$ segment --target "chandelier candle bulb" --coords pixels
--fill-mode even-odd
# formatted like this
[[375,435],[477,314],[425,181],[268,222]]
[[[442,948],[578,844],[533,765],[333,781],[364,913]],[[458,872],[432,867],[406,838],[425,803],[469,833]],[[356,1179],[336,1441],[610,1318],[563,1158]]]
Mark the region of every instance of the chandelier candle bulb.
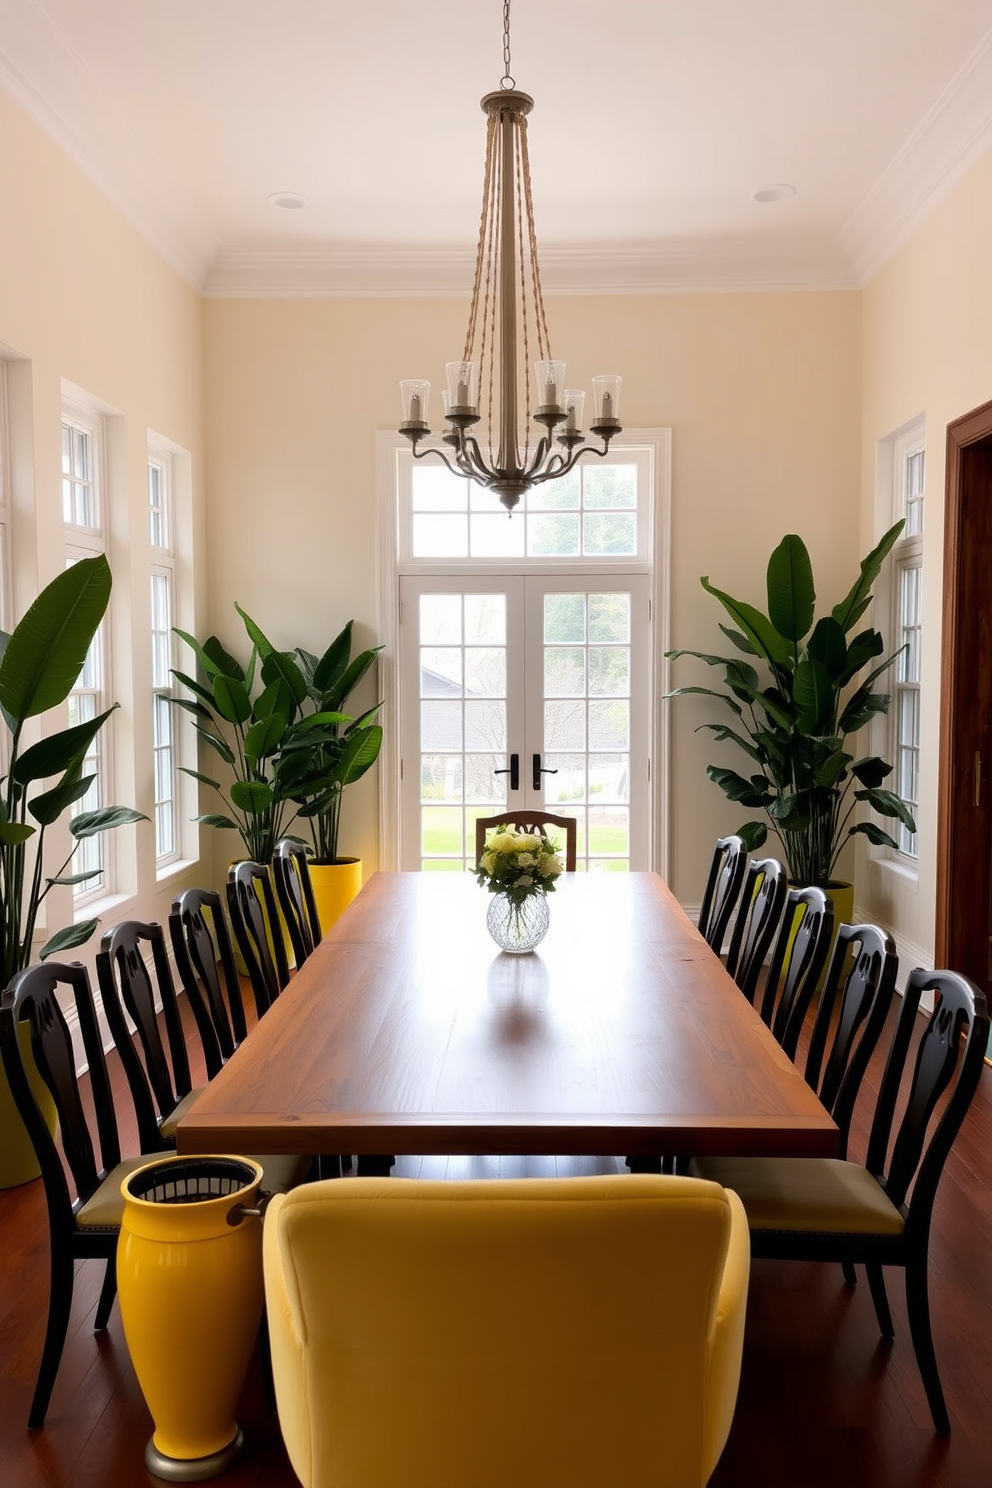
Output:
[[403,427],[411,426],[420,431],[425,431],[430,383],[419,379],[407,379],[400,382],[403,416]]
[[566,419],[564,434],[579,434],[581,430],[585,394],[584,390],[565,390],[565,398]]

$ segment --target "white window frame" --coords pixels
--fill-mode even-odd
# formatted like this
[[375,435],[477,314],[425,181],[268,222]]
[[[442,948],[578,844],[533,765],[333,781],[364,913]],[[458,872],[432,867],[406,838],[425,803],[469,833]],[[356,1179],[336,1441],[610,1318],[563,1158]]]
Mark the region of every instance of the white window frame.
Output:
[[[107,501],[106,479],[107,459],[106,419],[98,411],[68,400],[63,402],[61,427],[85,433],[90,442],[91,476],[96,522],[92,527],[65,521],[64,492],[59,492],[65,538],[65,557],[67,566],[82,558],[105,554],[107,549],[105,512]],[[77,917],[95,902],[107,899],[117,891],[112,833],[98,833],[80,845],[68,871],[78,872],[99,862],[100,876],[72,888],[73,913]],[[109,613],[103,619],[92,644],[97,648],[99,681],[93,693],[95,716],[108,709],[113,692]],[[105,724],[94,741],[97,753],[98,802],[101,807],[113,800],[113,731]],[[75,807],[75,814],[94,807],[80,802]],[[78,690],[74,687],[70,693],[70,699]]]
[[[916,754],[917,795],[919,790],[919,764],[921,709],[921,676],[907,677],[905,663],[915,661],[916,671],[920,670],[922,639],[923,545],[925,524],[926,464],[925,427],[921,420],[893,439],[893,521],[905,519],[906,527],[891,553],[892,573],[890,616],[890,633],[897,648],[908,640],[903,600],[906,575],[914,571],[918,574],[915,623],[912,627],[916,632],[915,647],[896,662],[890,686],[892,701],[889,712],[889,745],[895,778],[893,788],[901,795],[902,773],[900,767],[903,754],[908,751]],[[908,834],[899,822],[894,822],[892,833],[900,843],[899,849],[885,849],[889,857],[914,870],[919,866],[918,834]],[[915,736],[907,739],[904,734],[903,698],[913,694],[915,698]],[[919,801],[904,797],[918,820]],[[911,472],[922,476],[919,485],[910,490]],[[916,531],[907,532],[916,506]]]
[[[397,663],[399,651],[399,578],[406,573],[447,575],[470,568],[476,574],[501,574],[511,571],[566,573],[630,572],[651,574],[651,616],[653,627],[653,694],[650,724],[650,765],[654,804],[652,867],[664,876],[668,874],[671,829],[668,712],[661,701],[669,685],[670,582],[671,430],[667,428],[627,429],[611,442],[611,456],[630,455],[645,463],[638,490],[648,492],[648,501],[639,501],[638,551],[636,556],[493,558],[413,559],[410,553],[408,517],[410,484],[407,474],[413,463],[408,441],[395,431],[379,431],[376,446],[378,569],[378,637],[383,646],[380,669],[380,690],[385,701],[385,716],[399,718],[400,690]],[[385,870],[399,866],[399,747],[395,729],[386,729],[379,768],[380,822],[379,862]]]
[[[160,873],[180,859],[182,843],[180,808],[181,793],[177,742],[177,717],[173,702],[176,692],[171,670],[175,663],[175,648],[172,628],[176,621],[177,574],[174,537],[173,458],[171,451],[150,446],[148,454],[148,509],[150,561],[149,576],[149,599],[151,615],[151,680],[152,780],[156,872]],[[166,629],[163,637],[156,628],[156,608],[153,597],[157,579],[163,584],[166,598]],[[152,503],[153,472],[157,473],[159,503],[158,507],[161,541],[154,542],[153,519],[156,509]],[[169,818],[171,846],[164,851],[159,848],[160,818],[167,814]],[[158,739],[159,702],[165,702],[165,716],[168,720],[168,737],[165,742]],[[156,658],[160,649],[166,653],[166,672],[164,682],[156,674]],[[168,779],[168,794],[159,799],[159,785],[164,772]]]
[[[196,634],[194,595],[192,488],[192,460],[188,451],[161,433],[147,429],[148,464],[164,466],[167,472],[166,518],[168,551],[151,542],[151,508],[146,487],[143,531],[148,557],[145,584],[151,626],[151,575],[156,572],[171,573],[171,625]],[[197,784],[181,768],[197,768],[196,735],[188,720],[177,709],[173,711],[174,850],[170,855],[155,856],[155,874],[160,883],[198,863],[200,854],[199,826],[195,819],[199,809]],[[150,649],[147,656],[149,709],[154,680]],[[150,815],[155,815],[155,786],[153,777],[150,795]],[[173,637],[170,666],[177,666],[177,645]],[[149,738],[154,741],[154,720],[152,716]],[[179,694],[173,682],[172,696]]]

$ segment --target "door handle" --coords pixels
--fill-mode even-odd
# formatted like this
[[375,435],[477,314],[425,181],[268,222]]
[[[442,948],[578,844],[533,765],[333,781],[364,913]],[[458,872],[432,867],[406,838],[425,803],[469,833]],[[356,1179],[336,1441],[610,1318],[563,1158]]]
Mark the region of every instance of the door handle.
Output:
[[510,763],[508,768],[493,770],[495,775],[509,774],[510,778],[509,785],[510,790],[515,791],[519,790],[519,754],[513,752],[510,756]]
[[538,753],[533,753],[533,775],[532,784],[535,791],[541,790],[541,777],[543,773],[553,774],[558,772],[557,768],[553,769],[542,767],[541,762],[541,755]]

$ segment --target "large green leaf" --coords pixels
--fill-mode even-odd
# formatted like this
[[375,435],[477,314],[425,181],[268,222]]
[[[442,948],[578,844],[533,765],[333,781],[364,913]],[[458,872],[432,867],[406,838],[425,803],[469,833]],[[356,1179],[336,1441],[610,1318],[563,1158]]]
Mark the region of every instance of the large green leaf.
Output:
[[767,570],[767,594],[769,620],[779,634],[796,643],[802,640],[812,626],[816,596],[809,553],[801,538],[793,533],[785,537],[771,555]]
[[254,781],[235,781],[230,788],[230,798],[233,804],[241,810],[253,815],[263,812],[274,804],[274,797],[272,789],[267,783]]
[[245,757],[250,761],[257,762],[272,755],[278,748],[284,738],[287,727],[287,717],[282,714],[274,714],[255,723],[246,732],[244,743]]
[[870,788],[878,788],[882,782],[892,771],[893,767],[881,758],[876,756],[864,758],[851,765],[851,774],[864,786]]
[[[173,627],[173,632],[181,638],[193,651],[205,674],[211,679],[221,674],[221,669],[206,649],[193,635],[178,627]],[[186,685],[193,685],[184,677],[183,679]],[[217,642],[218,648],[221,643]]]
[[721,788],[730,800],[746,805],[765,808],[772,797],[769,791],[756,789],[752,781],[746,780],[736,772],[721,767],[709,766],[706,772],[709,778]]
[[845,666],[838,679],[838,686],[844,686],[854,677],[861,668],[875,657],[882,654],[884,650],[884,639],[878,630],[868,629],[855,636],[848,647]]
[[353,783],[363,776],[378,757],[382,743],[383,731],[380,725],[373,725],[350,736],[338,767],[338,776],[342,787]]
[[843,735],[856,732],[874,717],[887,713],[891,700],[890,694],[878,694],[871,691],[870,684],[866,683],[854,694],[846,706],[838,723],[838,730]]
[[189,767],[181,766],[179,768],[184,774],[209,787],[219,790],[220,784],[207,775]]
[[769,619],[754,607],[736,599],[712,585],[707,577],[703,576],[700,581],[703,588],[721,603],[759,654],[772,663],[787,664],[792,657],[792,647],[788,640],[779,634]]
[[349,620],[339,634],[330,644],[315,666],[312,679],[314,687],[318,693],[324,693],[336,683],[343,673],[348,663],[351,649],[353,621]]
[[325,698],[330,707],[340,707],[375,662],[382,649],[378,647],[362,653],[352,661],[339,679],[325,691]]
[[849,829],[848,836],[863,835],[874,845],[891,847],[898,850],[898,844],[895,839],[876,824],[871,822],[863,822],[857,824]]
[[237,679],[218,674],[214,680],[214,695],[216,710],[225,721],[237,725],[245,723],[251,716],[252,710],[251,701],[244,683]]
[[766,823],[752,821],[739,826],[736,830],[736,834],[742,838],[749,853],[755,852],[767,842],[768,832]]
[[905,522],[901,519],[884,534],[878,545],[861,561],[859,576],[843,601],[832,610],[833,617],[846,633],[862,614],[870,602],[872,587],[880,571],[882,563],[897,540]]
[[294,704],[292,712],[305,700],[308,695],[306,679],[294,657],[289,653],[272,650],[262,659],[261,676],[263,682],[268,685],[281,680],[289,688]]
[[238,824],[226,816],[213,813],[205,813],[192,818],[198,823],[218,829],[228,829],[240,831]]
[[754,655],[758,654],[755,648],[744,635],[721,622],[719,628],[738,649],[748,655]]
[[105,555],[78,560],[43,589],[12,633],[0,663],[0,702],[10,718],[20,721],[42,713],[64,701],[80,674],[90,645],[108,605],[112,581]]
[[794,701],[798,709],[797,727],[804,733],[819,735],[832,725],[836,695],[828,670],[821,662],[805,657],[796,667],[793,686]]
[[181,683],[192,691],[201,702],[209,708],[214,708],[214,692],[189,675],[178,669],[172,669],[172,675]]
[[740,748],[758,763],[764,764],[766,756],[764,749],[757,747],[743,736],[726,725],[714,723],[705,723],[697,727],[696,732],[707,730],[712,732],[717,742],[732,742]]
[[214,665],[220,674],[244,682],[245,678],[244,670],[236,658],[229,653],[217,636],[211,635],[204,644],[203,651]]
[[832,616],[822,618],[818,621],[808,642],[806,650],[809,657],[823,665],[835,686],[839,687],[848,662],[848,650],[844,632]]
[[0,842],[9,845],[17,845],[26,842],[31,836],[35,835],[36,829],[29,824],[2,820],[0,824]]
[[194,728],[198,737],[217,753],[227,764],[233,766],[235,762],[235,756],[227,742],[211,731],[199,725],[194,724]]
[[93,774],[81,777],[78,766],[51,790],[37,795],[28,804],[28,809],[40,826],[47,826],[53,824],[69,806],[83,799],[93,782],[97,777]]
[[880,815],[899,819],[911,833],[916,831],[916,823],[909,809],[899,796],[893,792],[883,789],[869,788],[855,792],[856,799],[865,801]]
[[104,723],[119,705],[115,704],[95,718],[49,736],[24,751],[14,763],[13,776],[22,786],[61,773],[84,758],[90,743]]
[[712,689],[696,686],[687,686],[674,689],[664,695],[665,699],[685,695],[694,694],[712,697],[720,701],[730,708],[736,715],[741,716],[743,711],[739,704],[731,697],[726,694],[718,692]]
[[147,816],[131,808],[116,806],[110,806],[87,813],[83,813],[70,821],[70,830],[77,839],[87,838],[109,829],[135,822],[148,820]]
[[260,658],[264,661],[267,656],[276,650],[254,620],[245,612],[239,604],[235,602],[235,609],[242,619],[248,634]]
[[96,917],[85,921],[81,921],[62,929],[49,939],[39,952],[39,957],[42,961],[53,955],[82,945],[92,936],[99,922]]

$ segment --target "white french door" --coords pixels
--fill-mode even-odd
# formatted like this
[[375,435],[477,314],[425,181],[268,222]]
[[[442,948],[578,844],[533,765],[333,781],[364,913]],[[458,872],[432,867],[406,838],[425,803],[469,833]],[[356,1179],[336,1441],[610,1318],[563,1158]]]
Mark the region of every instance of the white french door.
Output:
[[650,701],[651,697],[650,582],[646,574],[473,574],[403,577],[400,581],[400,860],[402,869],[465,871],[474,867],[475,819],[515,807],[541,807],[576,819],[579,870],[620,871],[650,867]]

